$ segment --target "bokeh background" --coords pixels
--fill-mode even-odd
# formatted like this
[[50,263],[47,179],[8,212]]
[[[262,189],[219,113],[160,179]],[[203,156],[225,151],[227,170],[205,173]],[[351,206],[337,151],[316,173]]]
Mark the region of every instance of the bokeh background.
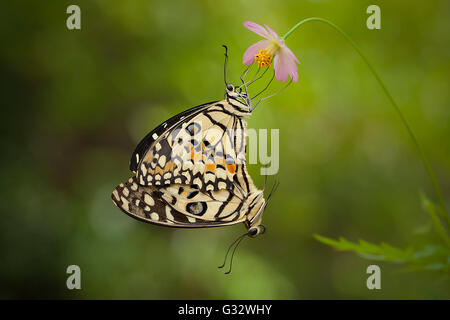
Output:
[[[433,232],[422,232],[430,221],[420,204],[419,192],[435,197],[416,151],[402,123],[361,59],[340,35],[326,25],[311,23],[299,28],[286,42],[301,61],[299,82],[260,105],[248,120],[250,128],[280,129],[280,171],[268,182],[281,181],[263,218],[269,232],[253,240],[245,240],[237,251],[231,276],[217,269],[230,242],[245,230],[241,225],[203,230],[176,230],[144,224],[128,217],[113,205],[109,195],[115,186],[129,177],[128,160],[135,146],[144,135],[161,122],[189,107],[223,98],[223,43],[229,46],[229,77],[235,81],[243,70],[241,59],[245,48],[260,38],[241,26],[245,19],[267,24],[282,34],[302,18],[318,16],[332,20],[350,34],[379,72],[424,145],[448,205],[450,197],[450,157],[449,60],[450,5],[449,1],[265,1],[122,1],[3,1],[0,12],[1,47],[0,54],[1,85],[0,232],[0,298],[191,299],[450,299],[449,277],[435,272],[405,272],[400,265],[378,262],[382,271],[382,290],[366,289],[366,267],[374,263],[351,253],[339,252],[314,240],[313,234],[389,243],[400,247],[419,246],[435,240]],[[82,267],[82,291],[66,289],[66,267],[74,263]],[[66,7],[72,3],[81,6],[81,30],[70,31],[66,27]],[[366,9],[371,3],[381,6],[382,30],[368,30]],[[262,189],[264,180],[257,165],[249,165],[255,183]]]

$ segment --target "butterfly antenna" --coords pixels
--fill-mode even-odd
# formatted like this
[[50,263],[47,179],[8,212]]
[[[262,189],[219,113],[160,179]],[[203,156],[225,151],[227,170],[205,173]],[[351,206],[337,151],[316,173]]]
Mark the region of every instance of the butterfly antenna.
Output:
[[278,182],[280,181],[276,181],[273,186],[272,189],[269,194],[266,202],[268,203],[270,199],[274,193],[277,189],[280,183]]
[[258,105],[263,101],[276,95],[280,93],[284,90],[292,83],[292,79],[290,79],[286,85],[278,91],[275,93],[266,97],[262,98],[256,103],[251,111],[253,111],[257,106]]
[[268,83],[262,91],[261,91],[257,94],[251,98],[252,100],[259,96],[261,94],[265,91],[266,91],[269,86],[272,82],[275,76],[275,72],[274,71],[270,81]]
[[[249,86],[255,82],[263,77],[269,69],[270,68],[266,68],[266,70],[258,77],[251,80],[251,81],[247,83],[247,86]],[[258,72],[260,69],[261,68],[258,68]],[[256,73],[255,76],[257,75]]]
[[246,233],[242,235],[235,239],[229,247],[226,253],[223,264],[220,266],[217,267],[219,268],[223,268],[225,266],[227,259],[229,253],[231,249],[236,243],[240,242],[241,239],[245,237],[248,233]]
[[266,187],[268,178],[268,175],[265,175],[264,181],[264,185],[263,190],[264,191]]
[[[265,68],[267,69],[258,77],[257,77],[259,73],[261,68],[257,68],[256,72],[255,73],[251,79],[247,82],[244,82],[243,78],[241,76],[242,85],[238,88],[244,87],[247,95],[247,106],[248,104],[251,108],[251,100],[248,93],[248,88],[251,84],[260,79],[263,77],[269,68]],[[245,77],[248,71],[246,71],[248,70],[244,71],[245,75]],[[250,65],[251,67],[254,63]]]
[[231,273],[233,260],[235,253],[236,250],[239,245],[245,237],[246,236],[249,234],[247,233],[245,234],[239,238],[239,240],[234,248],[231,256],[229,270],[224,274],[229,274]]
[[224,70],[224,81],[226,86],[227,82],[227,75],[226,70],[227,72],[228,58],[228,53],[227,55],[228,49],[226,45],[221,45],[225,48],[225,52],[224,56],[225,54]]
[[254,64],[253,62],[252,64],[251,64],[246,68],[242,74],[241,73],[240,79],[243,85],[245,84],[244,78],[246,77],[251,68]]
[[257,68],[256,72],[255,73],[248,82],[244,83],[244,86],[248,87],[251,84],[255,81],[259,79],[261,76],[257,78],[255,77],[257,77],[259,73],[261,68]]
[[252,63],[246,68],[242,74],[241,73],[240,79],[242,83],[242,85],[238,88],[242,88],[240,87],[244,86],[247,97],[247,102],[249,106],[250,104],[250,99],[249,97],[247,85],[245,83],[244,79],[247,75],[249,71],[254,64],[255,63]]

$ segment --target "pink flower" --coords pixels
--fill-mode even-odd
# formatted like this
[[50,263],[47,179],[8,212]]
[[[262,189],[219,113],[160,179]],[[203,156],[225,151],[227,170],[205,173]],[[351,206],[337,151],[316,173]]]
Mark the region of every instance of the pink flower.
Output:
[[289,48],[285,45],[284,40],[279,37],[278,34],[267,25],[264,27],[253,22],[249,21],[245,21],[244,26],[250,30],[266,39],[267,40],[262,40],[250,46],[243,55],[243,64],[249,65],[256,61],[258,63],[258,67],[269,67],[273,59],[273,61],[276,80],[285,82],[290,76],[294,82],[298,82],[298,77],[297,64],[299,61]]

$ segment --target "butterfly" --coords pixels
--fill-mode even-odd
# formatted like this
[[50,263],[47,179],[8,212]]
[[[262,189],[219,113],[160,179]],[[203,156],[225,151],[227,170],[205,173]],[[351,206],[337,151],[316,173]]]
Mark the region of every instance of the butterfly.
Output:
[[[232,245],[237,242],[235,249],[244,236],[254,237],[265,232],[265,228],[261,223],[263,213],[267,203],[264,197],[264,191],[257,189],[247,171],[245,155],[246,151],[247,125],[245,119],[251,114],[252,110],[245,83],[239,87],[227,83],[225,71],[225,99],[200,105],[180,113],[162,123],[146,135],[137,146],[130,159],[130,169],[134,174],[128,181],[117,186],[112,193],[112,200],[122,211],[136,219],[153,224],[171,227],[192,228],[217,227],[243,223],[248,231],[236,240]],[[225,70],[227,62],[226,54]]]

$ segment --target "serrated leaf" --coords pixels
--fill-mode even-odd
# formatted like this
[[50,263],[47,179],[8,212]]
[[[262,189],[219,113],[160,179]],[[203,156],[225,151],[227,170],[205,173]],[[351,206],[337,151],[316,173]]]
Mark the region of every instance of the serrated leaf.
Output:
[[345,237],[340,237],[338,241],[322,236],[316,234],[314,237],[319,241],[325,244],[329,245],[338,250],[345,251],[352,251],[357,253],[363,257],[368,259],[379,260],[402,262],[410,260],[413,258],[413,253],[412,249],[408,248],[404,250],[399,248],[394,247],[386,243],[382,243],[381,245],[377,245],[363,240],[359,240],[359,243],[354,243],[344,238]]
[[339,246],[339,242],[335,240],[328,238],[315,234],[313,235],[318,241],[336,248]]
[[379,245],[363,240],[359,240],[359,243],[354,243],[342,237],[336,240],[315,234],[314,236],[318,241],[330,246],[340,251],[353,251],[363,258],[371,260],[392,262],[397,263],[402,263],[406,265],[404,270],[415,271],[429,271],[450,272],[450,248],[444,246],[431,244],[425,246],[419,250],[415,250],[411,247],[403,249],[396,247],[384,242]]
[[370,243],[366,241],[360,239],[359,242],[362,249],[363,247],[366,252],[371,252],[375,254],[377,253],[381,254],[380,247],[376,245]]
[[381,245],[381,247],[387,260],[392,261],[408,261],[412,259],[413,257],[414,250],[411,248],[401,249],[390,245],[390,244],[383,242]]

